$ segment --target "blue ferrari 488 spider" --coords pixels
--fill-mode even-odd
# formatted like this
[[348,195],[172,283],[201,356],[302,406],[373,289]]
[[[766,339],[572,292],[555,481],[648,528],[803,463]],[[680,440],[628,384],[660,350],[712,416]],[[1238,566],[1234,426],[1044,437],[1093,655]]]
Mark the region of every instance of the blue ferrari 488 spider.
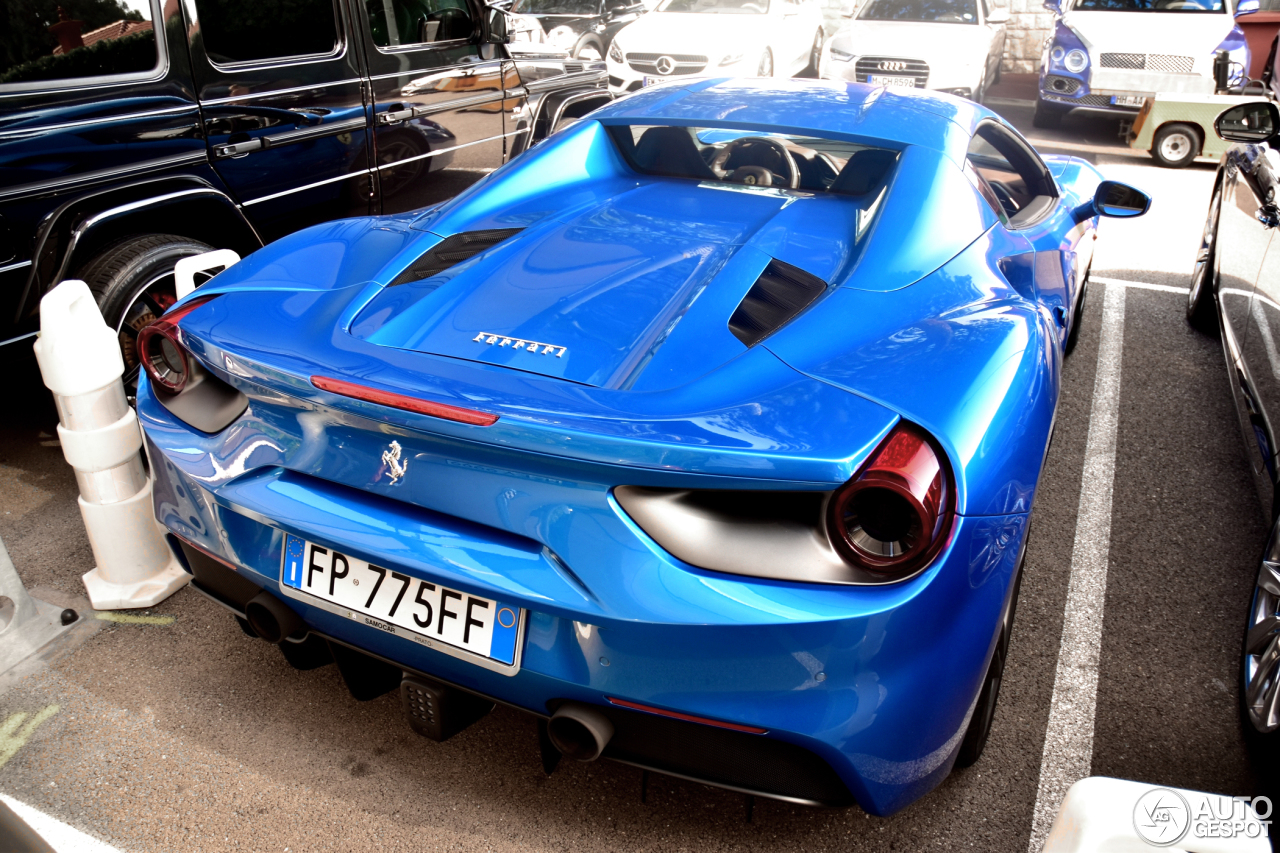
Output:
[[193,584],[302,669],[334,661],[358,699],[398,690],[415,731],[443,740],[501,702],[537,716],[544,760],[606,758],[751,794],[887,814],[911,802],[981,754],[992,720],[1011,629],[1030,512],[1054,424],[1062,360],[1076,337],[1099,217],[1141,215],[1150,199],[1074,158],[1042,158],[993,112],[957,98],[828,81],[706,80],[643,89],[575,123],[443,205],[418,213],[332,222],[281,239],[217,275],[140,336],[147,377],[137,399],[155,479],[155,509],[193,574]]

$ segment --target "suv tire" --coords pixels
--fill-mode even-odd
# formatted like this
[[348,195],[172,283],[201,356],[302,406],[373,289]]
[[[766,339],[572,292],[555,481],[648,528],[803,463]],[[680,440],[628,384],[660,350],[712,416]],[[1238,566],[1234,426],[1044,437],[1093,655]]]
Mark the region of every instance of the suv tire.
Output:
[[1061,124],[1066,111],[1037,98],[1032,122],[1034,127],[1042,129],[1057,129]]
[[156,319],[176,301],[174,271],[177,260],[213,250],[211,245],[169,233],[131,237],[110,246],[78,270],[77,276],[85,281],[93,293],[107,324],[117,332],[126,369],[124,378],[127,395],[132,397],[136,388],[138,361],[135,343],[140,329]]

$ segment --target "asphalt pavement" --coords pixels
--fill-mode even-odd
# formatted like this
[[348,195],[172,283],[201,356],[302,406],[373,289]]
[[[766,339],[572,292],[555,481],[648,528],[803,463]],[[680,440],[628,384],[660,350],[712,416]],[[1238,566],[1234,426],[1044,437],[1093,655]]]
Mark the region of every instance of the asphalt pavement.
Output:
[[[224,611],[188,589],[126,623],[88,617],[67,649],[0,683],[0,791],[105,841],[128,850],[591,850],[1028,851],[1038,795],[1062,761],[1080,761],[1095,774],[1243,796],[1267,793],[1246,752],[1237,723],[1239,638],[1266,527],[1244,460],[1219,342],[1190,330],[1183,318],[1186,285],[1214,175],[1212,163],[1169,171],[1119,142],[1116,120],[1070,116],[1056,132],[1032,129],[1024,79],[1013,79],[991,93],[991,103],[1045,152],[1077,155],[1154,196],[1148,217],[1105,221],[1080,343],[1065,365],[1055,438],[1036,500],[1023,587],[1000,702],[987,752],[974,767],[953,773],[937,790],[890,818],[870,817],[858,809],[816,810],[759,799],[749,822],[743,796],[654,775],[642,803],[640,770],[607,762],[563,764],[550,778],[541,771],[532,718],[501,708],[443,745],[412,734],[394,693],[365,704],[351,699],[333,666],[299,673],[272,646],[247,638]],[[10,367],[10,401],[0,421],[0,533],[28,587],[58,603],[86,608],[79,576],[94,564],[75,501],[75,480],[57,445],[53,406],[30,362]],[[1071,756],[1045,755],[1059,661],[1080,650],[1062,639],[1074,553],[1081,543],[1101,545],[1100,638],[1088,664],[1097,688],[1092,725],[1071,731]],[[1081,512],[1083,471],[1097,399],[1103,305],[1122,306],[1122,345],[1105,350],[1101,366],[1114,381],[1115,411],[1109,513]]]

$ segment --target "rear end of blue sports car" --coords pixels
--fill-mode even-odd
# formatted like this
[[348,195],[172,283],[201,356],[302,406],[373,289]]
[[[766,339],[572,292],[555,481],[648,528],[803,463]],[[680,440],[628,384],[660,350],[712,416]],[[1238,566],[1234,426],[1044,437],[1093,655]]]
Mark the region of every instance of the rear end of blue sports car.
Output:
[[[155,481],[156,511],[193,575],[193,584],[302,669],[335,661],[358,699],[398,690],[414,729],[440,741],[502,703],[537,716],[544,759],[602,757],[755,795],[887,814],[915,800],[980,753],[993,715],[1035,487],[1052,428],[1062,352],[1096,220],[1078,213],[1099,177],[1076,161],[993,190],[967,157],[990,113],[942,96],[895,96],[857,84],[715,81],[638,92],[558,134],[442,207],[415,214],[329,223],[288,237],[231,266],[144,332],[140,345],[148,373],[137,398]],[[1000,192],[1024,194],[1022,225],[1000,209]]]

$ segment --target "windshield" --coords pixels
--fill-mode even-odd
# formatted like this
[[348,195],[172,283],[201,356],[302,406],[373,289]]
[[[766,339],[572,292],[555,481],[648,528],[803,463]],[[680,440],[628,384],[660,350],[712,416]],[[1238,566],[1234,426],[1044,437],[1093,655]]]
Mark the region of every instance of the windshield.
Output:
[[879,191],[886,183],[898,156],[897,152],[841,140],[742,129],[626,125],[608,127],[611,137],[630,167],[644,174],[695,180],[705,185],[737,184],[755,191],[795,191],[860,196]]
[[667,0],[655,11],[662,12],[724,14],[767,14],[769,6],[769,0]]
[[858,16],[858,20],[883,21],[898,21],[944,23],[977,24],[976,6],[974,0],[869,0]]
[[1224,0],[1077,0],[1073,5],[1073,10],[1086,11],[1158,12],[1200,12],[1219,13],[1225,11]]
[[525,14],[557,14],[580,15],[596,15],[600,13],[600,5],[598,0],[515,0],[511,8],[512,13]]

